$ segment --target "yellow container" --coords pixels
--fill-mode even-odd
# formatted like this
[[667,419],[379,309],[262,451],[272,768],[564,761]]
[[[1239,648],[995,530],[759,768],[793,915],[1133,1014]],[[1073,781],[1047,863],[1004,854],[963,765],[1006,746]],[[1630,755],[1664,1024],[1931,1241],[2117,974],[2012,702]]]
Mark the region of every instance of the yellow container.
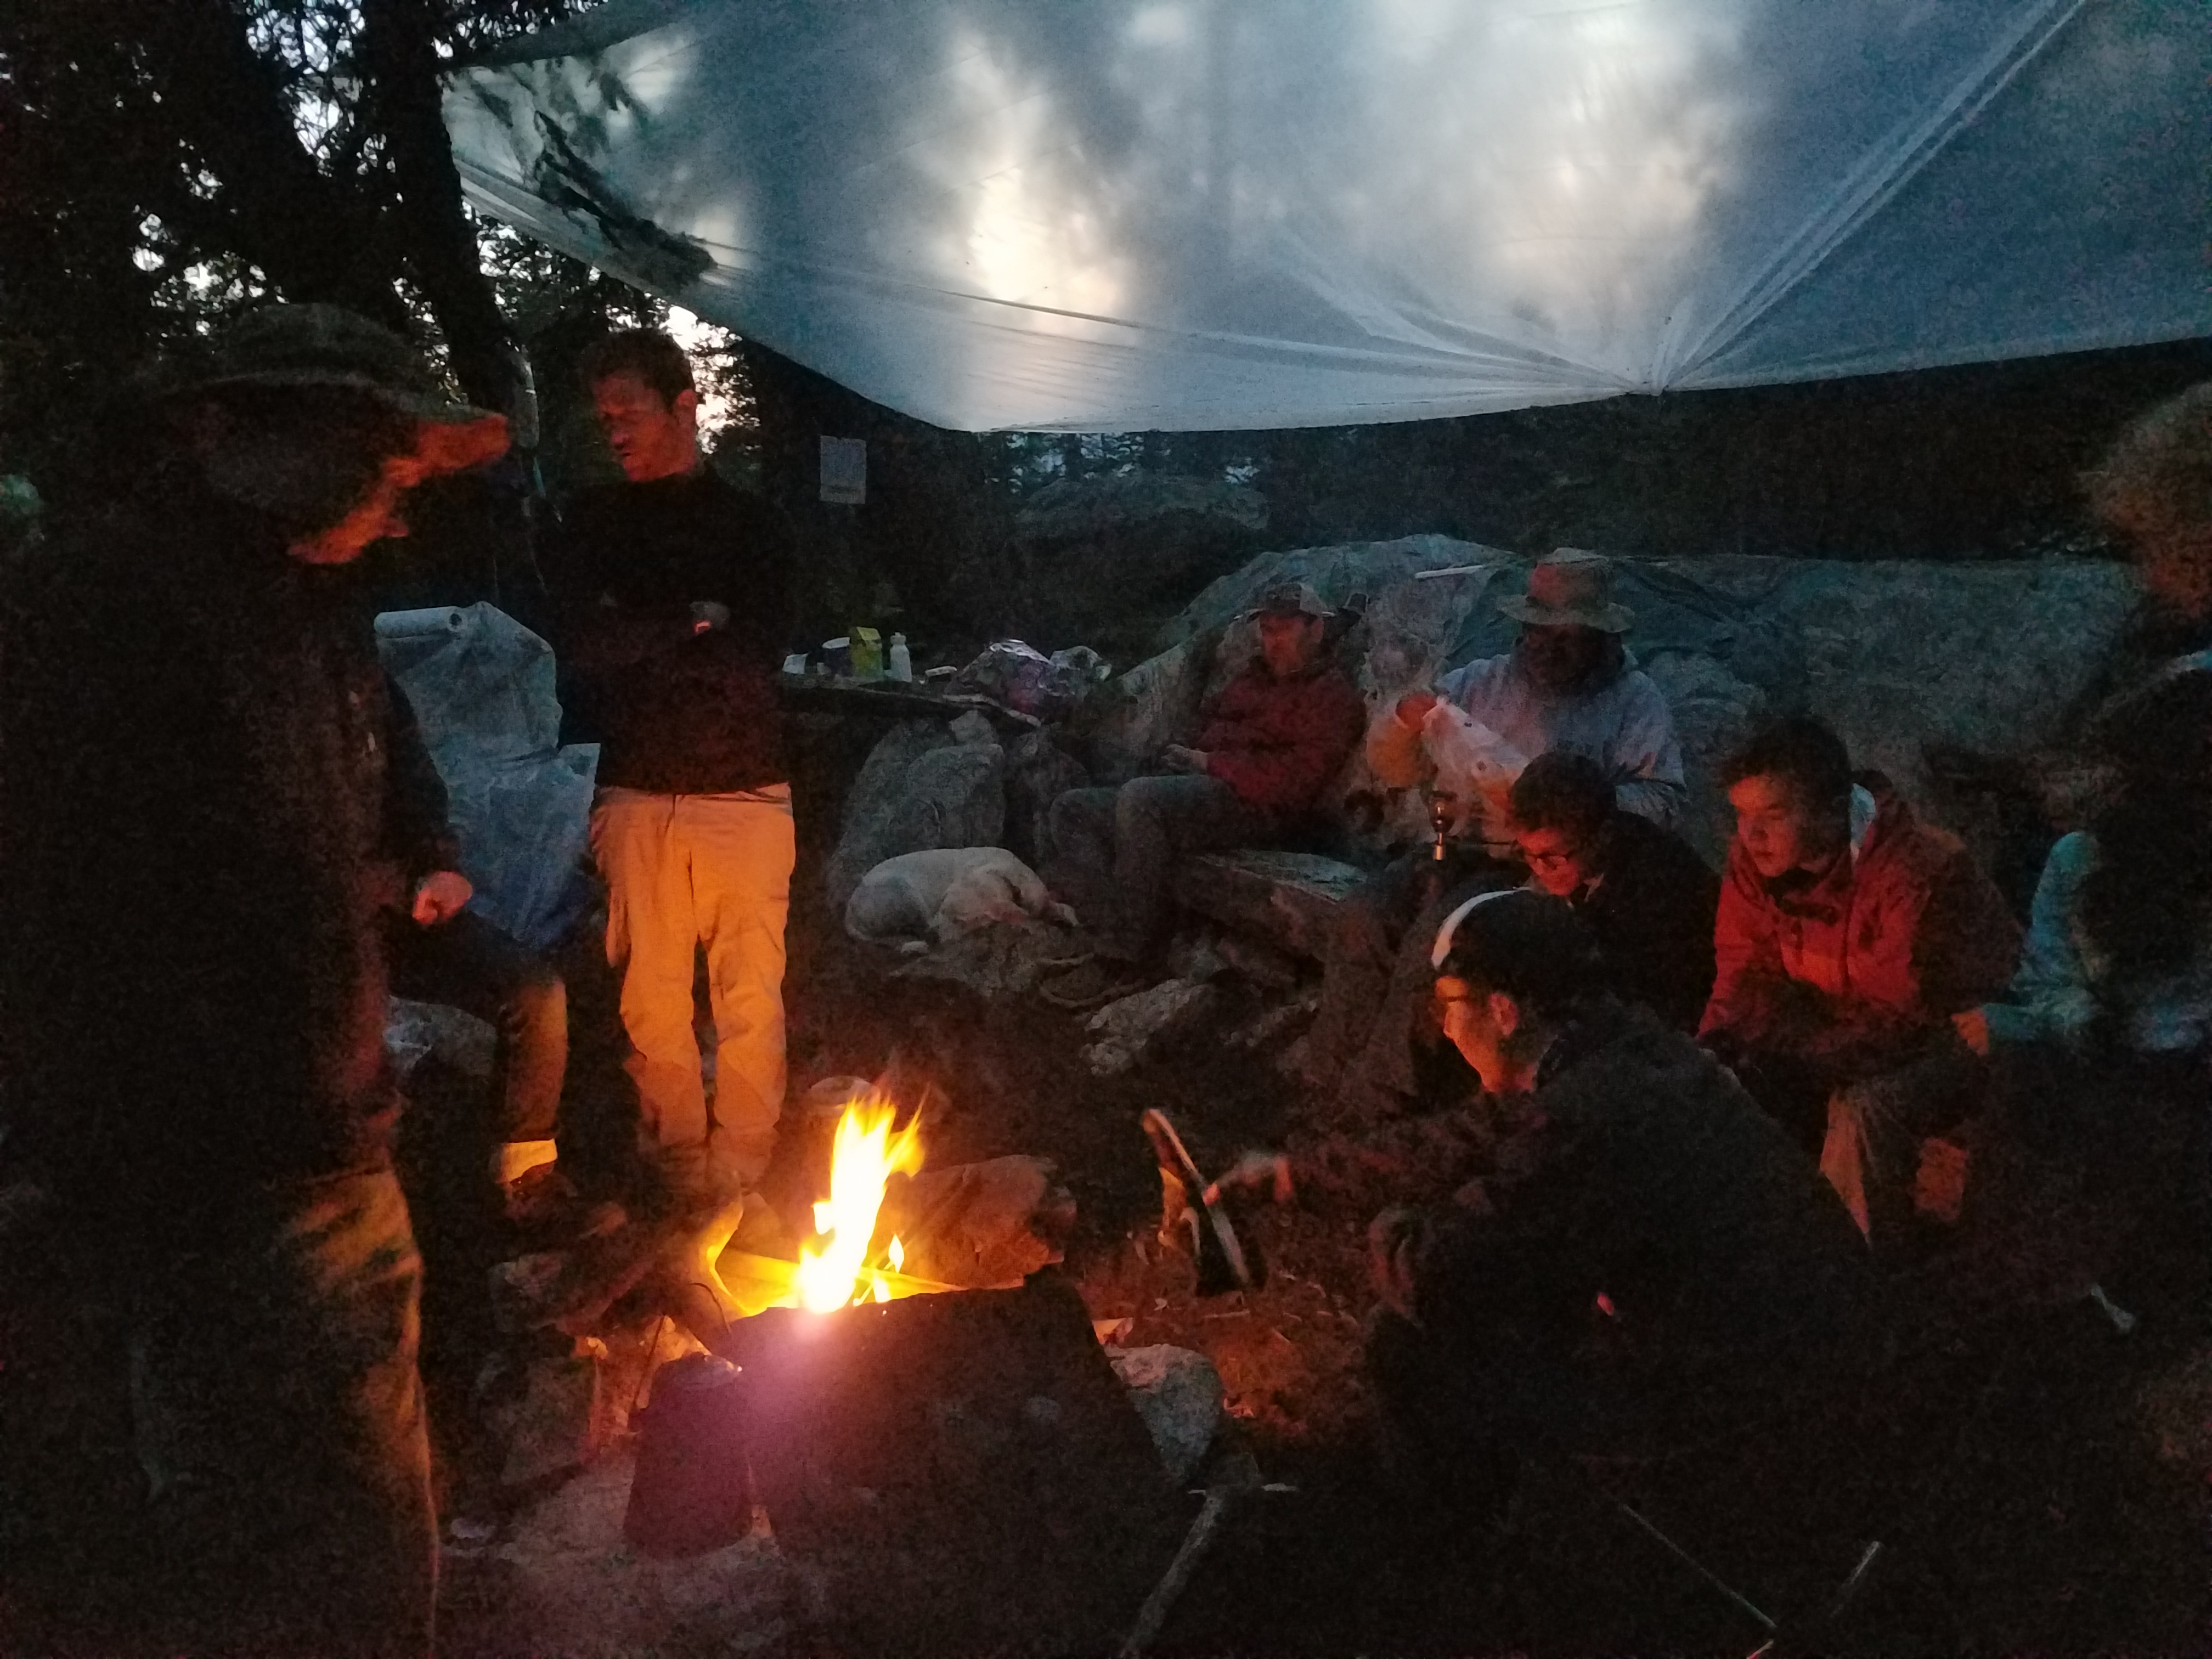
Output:
[[855,678],[865,682],[884,678],[884,652],[880,634],[872,628],[855,626],[850,632],[850,653],[852,675]]

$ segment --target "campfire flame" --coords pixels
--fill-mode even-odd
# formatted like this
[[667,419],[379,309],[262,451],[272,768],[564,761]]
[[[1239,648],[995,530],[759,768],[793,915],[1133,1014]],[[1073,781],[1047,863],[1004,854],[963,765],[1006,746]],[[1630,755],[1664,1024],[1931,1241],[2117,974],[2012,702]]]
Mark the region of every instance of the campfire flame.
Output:
[[870,1263],[868,1257],[885,1188],[892,1173],[915,1173],[923,1164],[918,1120],[895,1131],[896,1106],[879,1096],[870,1096],[848,1105],[839,1124],[834,1142],[830,1196],[814,1205],[815,1231],[824,1242],[819,1251],[802,1248],[796,1272],[797,1298],[806,1310],[823,1314],[859,1301],[889,1302],[894,1292],[881,1267],[899,1273],[905,1261],[904,1246],[896,1236],[890,1239],[882,1265]]

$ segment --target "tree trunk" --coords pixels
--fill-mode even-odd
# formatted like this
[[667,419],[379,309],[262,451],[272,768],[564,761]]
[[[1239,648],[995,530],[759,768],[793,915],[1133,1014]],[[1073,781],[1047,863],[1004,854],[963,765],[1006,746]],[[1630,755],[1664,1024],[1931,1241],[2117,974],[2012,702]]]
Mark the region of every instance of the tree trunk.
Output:
[[370,80],[375,123],[386,140],[398,190],[395,216],[402,254],[446,337],[453,374],[466,395],[478,404],[513,414],[520,381],[511,337],[482,263],[443,122],[435,39],[443,19],[435,0],[362,0],[362,57]]
[[252,50],[243,9],[220,0],[167,0],[144,11],[156,40],[149,56],[166,68],[163,94],[175,106],[190,143],[220,182],[222,203],[229,210],[234,246],[288,299],[343,304],[390,326],[405,328],[406,311],[382,270],[376,222],[354,188],[326,176],[299,137],[276,70]]

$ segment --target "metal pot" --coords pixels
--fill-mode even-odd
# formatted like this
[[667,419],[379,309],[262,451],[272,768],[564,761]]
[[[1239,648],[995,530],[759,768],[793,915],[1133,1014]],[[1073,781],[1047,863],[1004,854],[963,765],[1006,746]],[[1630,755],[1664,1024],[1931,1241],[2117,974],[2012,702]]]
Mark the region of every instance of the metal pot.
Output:
[[750,1526],[753,1499],[746,1454],[746,1392],[742,1369],[726,1360],[702,1352],[664,1364],[653,1380],[652,1397],[641,1416],[641,1431],[623,1528],[626,1539],[642,1553],[660,1557],[690,1556],[727,1545],[744,1536]]

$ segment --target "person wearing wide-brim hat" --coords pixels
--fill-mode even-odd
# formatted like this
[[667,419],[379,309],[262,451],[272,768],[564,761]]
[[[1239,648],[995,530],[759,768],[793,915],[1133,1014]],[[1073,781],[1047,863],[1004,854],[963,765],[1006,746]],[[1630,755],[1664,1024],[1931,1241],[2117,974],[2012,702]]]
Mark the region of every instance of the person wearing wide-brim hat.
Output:
[[[1354,1089],[1376,1109],[1418,1089],[1421,1060],[1413,1036],[1425,996],[1418,952],[1402,945],[1417,919],[1440,902],[1437,889],[1462,893],[1467,882],[1516,881],[1501,788],[1527,760],[1558,748],[1588,756],[1603,769],[1622,808],[1670,828],[1686,793],[1680,752],[1671,714],[1656,684],[1630,660],[1623,639],[1634,617],[1613,596],[1613,562],[1589,550],[1561,547],[1534,563],[1522,590],[1498,601],[1499,612],[1521,624],[1513,649],[1446,673],[1432,689],[1409,693],[1369,727],[1365,753],[1376,781],[1391,790],[1428,786],[1451,819],[1445,859],[1425,845],[1353,892],[1342,908],[1326,964],[1322,1010],[1307,1041],[1305,1080],[1317,1090]],[[1488,789],[1475,778],[1441,775],[1437,756],[1460,753],[1444,726],[1464,715],[1494,736]]]
[[1528,626],[1540,628],[1578,628],[1613,636],[1626,635],[1634,622],[1632,611],[1612,599],[1612,566],[1601,554],[1562,547],[1537,562],[1530,570],[1525,595],[1499,601],[1499,612]]
[[408,490],[423,481],[490,461],[506,452],[508,434],[504,416],[453,398],[439,384],[417,349],[390,330],[342,307],[319,304],[266,306],[231,325],[203,355],[165,362],[148,376],[147,389],[217,493],[260,512],[276,527],[296,533],[287,551],[313,563],[347,563],[378,538],[407,532],[398,506]]
[[1554,748],[1569,748],[1595,759],[1614,780],[1621,805],[1666,825],[1674,817],[1684,792],[1679,744],[1669,711],[1654,684],[1629,661],[1622,641],[1634,617],[1613,595],[1613,562],[1585,550],[1561,548],[1534,564],[1523,592],[1501,599],[1498,610],[1522,626],[1513,650],[1447,673],[1432,691],[1409,693],[1370,734],[1369,757],[1378,778],[1389,787],[1409,787],[1431,775],[1421,727],[1439,702],[1449,702],[1496,732],[1522,760]]
[[[0,1098],[8,1179],[41,1193],[40,1235],[68,1271],[52,1282],[56,1306],[106,1310],[133,1364],[112,1368],[149,1484],[129,1559],[90,1547],[82,1528],[112,1517],[80,1498],[105,1475],[93,1466],[0,1472],[40,1547],[13,1561],[74,1648],[107,1649],[102,1616],[131,1620],[130,1650],[428,1654],[436,1549],[416,1351],[420,1264],[388,1147],[400,1103],[386,1060],[383,912],[405,889],[386,856],[390,714],[368,620],[345,564],[403,526],[403,498],[423,477],[491,458],[505,447],[504,422],[445,396],[415,349],[372,322],[324,306],[276,306],[246,317],[144,388],[154,440],[116,501],[58,505],[53,535],[10,571],[0,617],[0,1051],[9,1085]],[[70,1604],[76,1561],[117,1562],[112,1601]]]

